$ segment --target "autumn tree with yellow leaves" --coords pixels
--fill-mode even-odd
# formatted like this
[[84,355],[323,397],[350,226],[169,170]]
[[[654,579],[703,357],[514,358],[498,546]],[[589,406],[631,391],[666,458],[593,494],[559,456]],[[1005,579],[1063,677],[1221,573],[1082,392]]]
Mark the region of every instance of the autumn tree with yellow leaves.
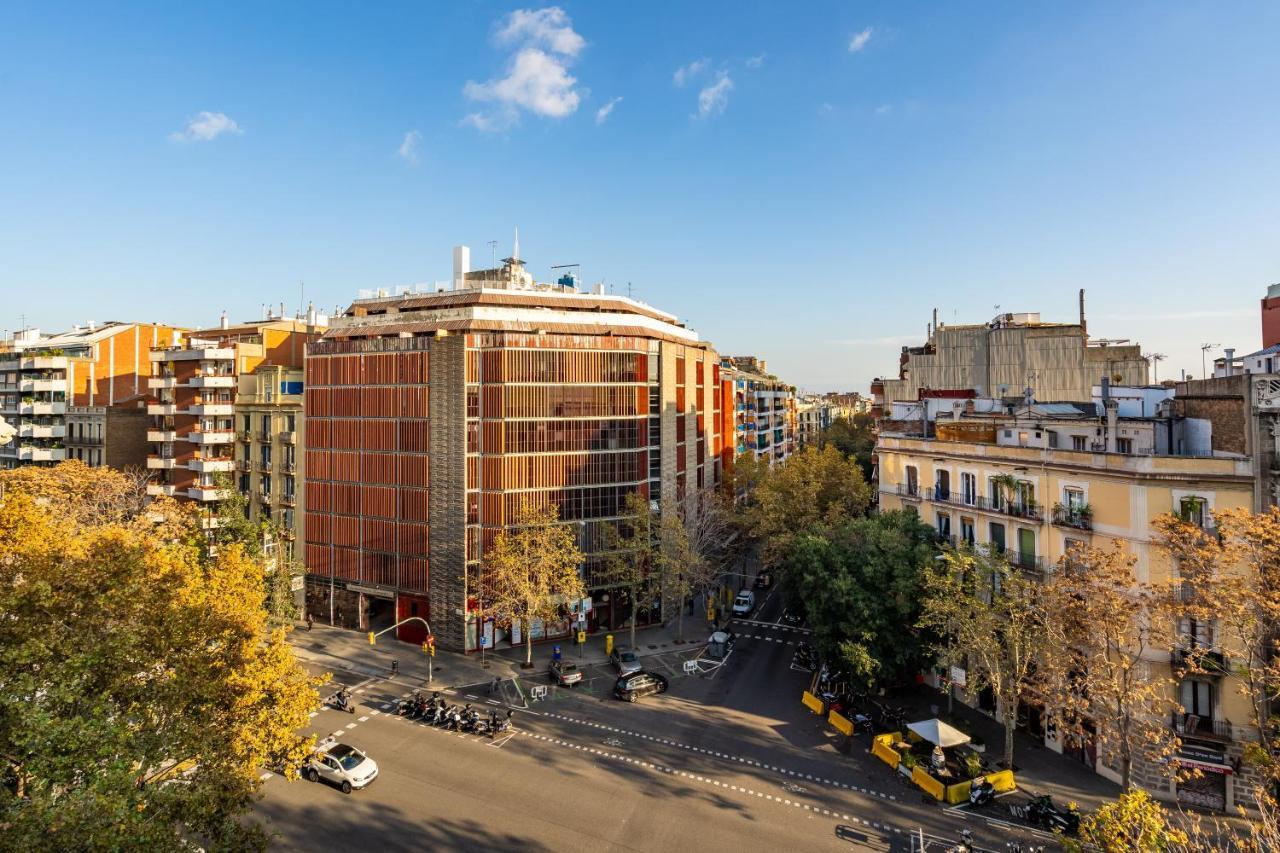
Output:
[[244,817],[254,798],[262,768],[271,766],[294,778],[313,744],[298,734],[318,700],[316,687],[295,658],[281,630],[267,631],[262,566],[231,545],[209,557],[195,513],[167,499],[146,503],[140,483],[114,471],[67,462],[53,468],[26,468],[0,475],[0,774],[0,834],[7,849],[114,850],[177,850],[192,844],[211,849],[257,849],[266,846],[263,831]]

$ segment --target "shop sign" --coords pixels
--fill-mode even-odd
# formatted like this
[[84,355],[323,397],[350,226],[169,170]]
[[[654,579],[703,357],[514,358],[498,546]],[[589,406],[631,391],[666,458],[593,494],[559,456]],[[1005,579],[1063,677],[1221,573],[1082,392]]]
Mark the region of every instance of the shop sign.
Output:
[[951,673],[950,677],[953,684],[962,689],[966,687],[967,681],[967,671],[962,667],[952,666],[950,671]]
[[347,590],[356,592],[383,599],[392,600],[396,599],[393,591],[351,583],[347,583]]
[[1183,744],[1177,756],[1177,760],[1180,766],[1196,768],[1205,772],[1226,775],[1234,774],[1228,763],[1224,751],[1193,744]]

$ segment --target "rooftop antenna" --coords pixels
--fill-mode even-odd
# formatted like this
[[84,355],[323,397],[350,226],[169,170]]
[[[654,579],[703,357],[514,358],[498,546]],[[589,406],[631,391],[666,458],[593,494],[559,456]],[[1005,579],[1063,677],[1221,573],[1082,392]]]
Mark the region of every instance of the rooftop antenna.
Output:
[[1221,346],[1221,344],[1213,343],[1206,343],[1201,346],[1202,356],[1202,378],[1207,378],[1207,372],[1205,364],[1206,353],[1210,350]]
[[518,227],[516,225],[513,245],[512,260],[516,262],[520,262],[519,242]]
[[491,248],[491,270],[496,274],[496,252],[497,240],[492,240],[487,242]]
[[1153,383],[1158,384],[1158,365],[1159,361],[1166,359],[1166,355],[1162,353],[1147,353],[1142,356],[1152,363],[1153,371]]
[[628,280],[627,287],[627,293],[628,299],[632,299],[632,283]]

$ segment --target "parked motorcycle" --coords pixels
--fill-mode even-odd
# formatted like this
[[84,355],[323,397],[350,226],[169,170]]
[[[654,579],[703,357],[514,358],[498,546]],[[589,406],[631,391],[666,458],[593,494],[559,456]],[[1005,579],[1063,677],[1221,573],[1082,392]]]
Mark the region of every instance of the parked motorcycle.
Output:
[[418,711],[421,695],[419,691],[415,691],[411,696],[401,700],[398,704],[396,713],[400,716],[407,716],[416,715]]
[[969,797],[969,802],[972,807],[979,807],[987,804],[993,801],[995,797],[994,785],[984,777],[979,777],[974,779],[971,785]]
[[960,831],[961,838],[960,842],[947,848],[947,853],[972,853],[974,850],[972,832],[966,828]]
[[1079,812],[1074,808],[1060,809],[1053,805],[1050,794],[1035,796],[1026,806],[1011,806],[1010,810],[1013,815],[1030,823],[1041,825],[1053,831],[1059,831],[1069,835],[1076,835],[1079,829],[1080,819]]
[[513,710],[508,709],[506,713],[505,717],[500,717],[496,711],[491,711],[489,722],[490,723],[489,734],[491,738],[499,734],[505,733],[511,730],[512,724]]

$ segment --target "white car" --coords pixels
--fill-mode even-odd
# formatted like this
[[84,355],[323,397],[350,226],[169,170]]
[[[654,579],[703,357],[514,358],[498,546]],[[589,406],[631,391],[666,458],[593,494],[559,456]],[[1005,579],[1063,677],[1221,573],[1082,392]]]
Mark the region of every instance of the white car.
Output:
[[755,603],[754,591],[743,589],[738,594],[734,600],[732,607],[732,612],[734,616],[746,617],[754,610]]
[[335,784],[345,793],[349,793],[354,789],[360,789],[371,783],[378,775],[378,765],[362,751],[352,746],[334,741],[328,741],[321,744],[309,762],[305,771],[305,777],[314,783],[322,779]]

